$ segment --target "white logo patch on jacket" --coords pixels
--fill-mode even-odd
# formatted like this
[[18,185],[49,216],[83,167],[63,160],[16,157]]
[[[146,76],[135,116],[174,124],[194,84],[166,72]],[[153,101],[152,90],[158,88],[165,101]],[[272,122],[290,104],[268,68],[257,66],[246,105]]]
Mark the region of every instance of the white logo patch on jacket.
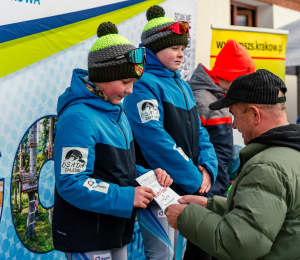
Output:
[[84,182],[83,186],[87,187],[90,190],[95,190],[93,191],[101,192],[107,194],[109,186],[109,184],[104,182],[97,183],[95,179],[91,178],[89,178]]
[[106,253],[106,254],[97,255],[93,255],[94,260],[111,260],[111,254],[110,253]]
[[189,161],[189,158],[188,157],[184,152],[181,147],[176,147],[176,144],[174,144],[173,149],[178,151],[184,158],[185,160]]
[[88,148],[70,147],[64,147],[63,150],[62,154],[61,167],[61,174],[74,174],[86,171],[87,160],[88,156],[89,149]]
[[157,100],[153,99],[151,100],[144,100],[137,103],[137,106],[142,123],[145,123],[152,120],[156,120],[159,121],[159,116],[158,104]]

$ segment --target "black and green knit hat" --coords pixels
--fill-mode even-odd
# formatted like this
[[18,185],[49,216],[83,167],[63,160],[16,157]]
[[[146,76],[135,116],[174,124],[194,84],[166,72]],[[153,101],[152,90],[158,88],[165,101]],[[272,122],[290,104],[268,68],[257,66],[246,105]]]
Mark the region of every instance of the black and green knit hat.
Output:
[[127,53],[136,48],[124,37],[118,34],[118,29],[113,23],[109,22],[104,22],[99,25],[97,30],[97,34],[98,38],[91,48],[88,57],[88,65],[89,79],[93,82],[108,82],[122,79],[131,78],[140,78],[142,73],[137,74],[133,63],[129,63],[125,57],[121,57],[120,59],[112,59],[121,56]]
[[187,34],[178,34],[174,33],[170,30],[163,32],[158,32],[162,29],[166,27],[175,23],[175,20],[168,17],[164,17],[165,13],[164,9],[160,6],[154,5],[148,9],[146,14],[148,22],[144,28],[142,33],[141,40],[142,44],[147,48],[155,53],[156,53],[164,49],[172,46],[183,45],[188,46],[188,41]]

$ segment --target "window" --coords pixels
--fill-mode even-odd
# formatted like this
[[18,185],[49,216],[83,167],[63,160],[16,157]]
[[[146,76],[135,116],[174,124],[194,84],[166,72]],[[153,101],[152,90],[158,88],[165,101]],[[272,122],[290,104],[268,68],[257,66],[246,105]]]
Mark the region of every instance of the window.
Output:
[[256,15],[256,7],[233,1],[231,1],[231,25],[246,26],[255,27],[257,26]]

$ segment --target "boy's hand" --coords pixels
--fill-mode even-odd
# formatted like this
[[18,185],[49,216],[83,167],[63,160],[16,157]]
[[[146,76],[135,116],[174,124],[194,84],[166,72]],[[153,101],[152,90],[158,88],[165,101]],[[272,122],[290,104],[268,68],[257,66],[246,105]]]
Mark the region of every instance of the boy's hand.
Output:
[[207,198],[205,197],[193,195],[188,195],[184,196],[181,196],[183,197],[179,199],[178,202],[182,204],[196,204],[205,208],[207,208]]
[[211,187],[211,176],[209,172],[207,171],[205,167],[198,166],[199,171],[202,173],[203,179],[202,183],[198,192],[202,194],[205,193],[207,193]]
[[147,205],[152,201],[155,194],[151,188],[139,186],[140,187],[135,187],[134,201],[133,206],[135,208],[143,208],[143,209],[147,208]]
[[157,179],[157,180],[160,184],[162,186],[166,187],[170,186],[173,182],[173,178],[172,180],[171,177],[166,173],[167,172],[159,168],[158,168],[153,172],[155,172]]

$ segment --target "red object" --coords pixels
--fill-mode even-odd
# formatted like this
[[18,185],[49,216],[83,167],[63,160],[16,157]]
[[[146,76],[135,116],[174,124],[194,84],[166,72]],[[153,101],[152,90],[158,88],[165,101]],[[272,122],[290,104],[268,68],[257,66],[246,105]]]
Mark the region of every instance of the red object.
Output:
[[215,83],[219,85],[219,82],[216,75],[211,71],[207,69],[204,67],[202,67],[204,70],[211,78],[214,82]]
[[249,74],[255,72],[255,65],[250,55],[246,49],[240,44],[234,40],[229,39],[219,53],[217,57],[212,71],[217,77],[231,82],[238,77],[242,75]]
[[203,126],[209,126],[221,124],[227,124],[232,123],[231,118],[232,117],[227,117],[217,118],[209,119],[205,120],[204,118],[200,116],[200,119]]
[[179,34],[183,34],[187,33],[188,36],[189,34],[189,23],[185,21],[179,21],[175,23],[160,30],[159,32],[163,32],[165,31],[172,30],[174,33]]

